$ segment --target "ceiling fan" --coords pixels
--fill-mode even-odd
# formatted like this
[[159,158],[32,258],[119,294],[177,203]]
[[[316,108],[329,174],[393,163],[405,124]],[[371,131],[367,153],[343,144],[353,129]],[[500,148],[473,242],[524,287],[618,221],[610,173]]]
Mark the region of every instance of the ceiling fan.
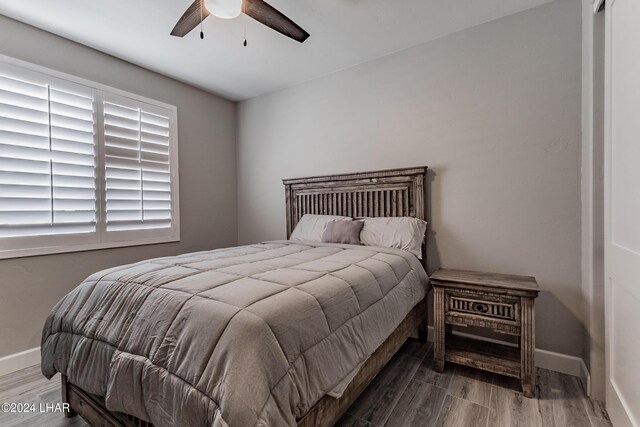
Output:
[[301,43],[311,35],[286,16],[262,0],[195,0],[189,7],[174,27],[171,33],[172,36],[183,37],[190,32],[202,22],[207,16],[212,15],[225,19],[233,19],[244,13],[259,22]]

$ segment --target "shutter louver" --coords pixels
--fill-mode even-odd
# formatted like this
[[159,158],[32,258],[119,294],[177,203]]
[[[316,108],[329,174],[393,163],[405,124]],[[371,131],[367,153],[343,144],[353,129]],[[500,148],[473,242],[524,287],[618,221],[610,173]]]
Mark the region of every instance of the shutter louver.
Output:
[[0,73],[0,237],[13,237],[96,232],[95,123],[95,111],[93,91],[87,87],[66,83],[48,85],[37,82],[25,81],[9,74]]
[[172,203],[170,157],[170,116],[150,112],[143,103],[117,102],[104,101],[103,105],[104,115],[105,172],[106,194],[106,232],[168,228],[172,227]]

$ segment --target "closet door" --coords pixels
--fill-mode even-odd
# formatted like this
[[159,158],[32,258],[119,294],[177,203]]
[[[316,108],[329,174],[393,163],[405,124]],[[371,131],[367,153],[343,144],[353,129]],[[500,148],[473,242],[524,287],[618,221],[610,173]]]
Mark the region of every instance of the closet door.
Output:
[[614,426],[640,426],[640,309],[640,0],[607,0],[606,4],[605,139],[605,301],[607,383],[606,388],[606,406]]

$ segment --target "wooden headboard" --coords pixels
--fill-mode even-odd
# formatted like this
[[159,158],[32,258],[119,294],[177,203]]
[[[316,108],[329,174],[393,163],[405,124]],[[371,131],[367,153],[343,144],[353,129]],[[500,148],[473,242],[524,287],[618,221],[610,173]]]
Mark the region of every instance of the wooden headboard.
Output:
[[[428,167],[408,168],[338,175],[321,176],[283,180],[286,197],[286,216],[287,238],[289,238],[299,219],[305,214],[339,215],[353,217],[408,216],[426,220],[426,204],[424,194],[424,182]],[[425,260],[425,248],[423,243],[423,260]]]

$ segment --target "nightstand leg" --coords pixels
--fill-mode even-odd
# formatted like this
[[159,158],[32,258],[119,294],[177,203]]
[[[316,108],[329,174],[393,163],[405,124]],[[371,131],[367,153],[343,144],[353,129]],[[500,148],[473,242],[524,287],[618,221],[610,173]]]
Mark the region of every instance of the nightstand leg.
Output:
[[524,396],[530,398],[534,396],[536,384],[534,359],[535,345],[535,336],[534,332],[535,322],[535,316],[534,303],[533,299],[527,298],[521,298],[521,339],[520,343],[521,361],[521,382]]
[[436,372],[444,372],[445,340],[446,333],[445,328],[444,303],[445,305],[444,290],[441,288],[435,288],[434,293],[434,321],[435,325],[434,354],[434,368]]

